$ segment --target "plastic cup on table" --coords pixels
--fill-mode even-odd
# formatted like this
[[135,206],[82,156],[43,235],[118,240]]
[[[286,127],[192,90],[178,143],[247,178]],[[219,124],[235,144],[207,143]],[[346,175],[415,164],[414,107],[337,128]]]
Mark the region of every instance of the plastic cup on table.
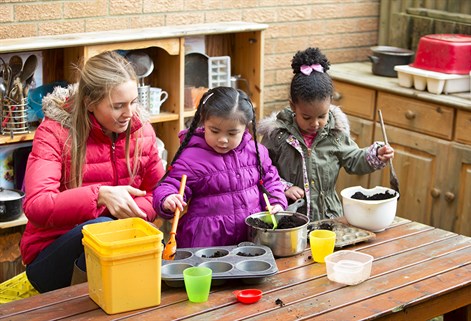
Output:
[[312,230],[309,235],[310,245],[312,256],[314,261],[320,263],[325,263],[325,257],[330,254],[333,253],[335,245],[336,237],[336,233],[332,231],[328,230]]
[[211,285],[212,273],[212,269],[205,267],[189,267],[183,271],[184,281],[186,291],[190,302],[198,303],[205,302],[208,300]]

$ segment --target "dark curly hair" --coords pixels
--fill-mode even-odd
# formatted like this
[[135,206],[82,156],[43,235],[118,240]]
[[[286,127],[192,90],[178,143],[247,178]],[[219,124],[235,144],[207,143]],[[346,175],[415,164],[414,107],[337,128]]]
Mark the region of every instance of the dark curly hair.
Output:
[[[324,54],[322,54],[319,48],[312,48],[310,47],[303,51],[298,51],[293,57],[291,65],[294,74],[290,88],[290,96],[293,103],[301,101],[307,102],[320,101],[332,96],[333,92],[333,87],[332,80],[326,72],[329,70],[330,63]],[[314,64],[320,64],[323,68],[324,72],[312,71],[310,75],[306,75],[301,72],[301,66],[305,65],[310,66]]]

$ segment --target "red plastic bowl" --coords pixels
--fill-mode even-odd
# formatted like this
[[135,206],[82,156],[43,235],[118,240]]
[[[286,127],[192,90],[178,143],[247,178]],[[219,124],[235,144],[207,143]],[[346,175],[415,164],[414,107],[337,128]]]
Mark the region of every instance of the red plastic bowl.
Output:
[[412,67],[421,69],[450,74],[469,74],[471,67],[471,36],[462,34],[432,34],[420,38],[416,54],[415,60],[411,65]]
[[262,295],[262,291],[257,289],[247,289],[245,290],[241,290],[233,291],[233,293],[236,297],[239,302],[246,304],[251,304],[257,302],[261,299]]

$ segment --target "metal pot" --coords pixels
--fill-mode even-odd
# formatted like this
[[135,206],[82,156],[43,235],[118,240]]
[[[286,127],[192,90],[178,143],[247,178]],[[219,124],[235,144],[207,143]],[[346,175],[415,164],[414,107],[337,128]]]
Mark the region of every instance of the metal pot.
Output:
[[393,77],[397,77],[397,73],[394,69],[394,66],[399,65],[407,65],[411,63],[414,55],[414,51],[395,47],[385,46],[378,46],[370,48],[374,55],[368,57],[372,63],[372,70],[373,74],[381,76]]
[[0,186],[0,222],[4,222],[14,220],[21,216],[23,212],[22,205],[22,200],[25,196],[24,192],[18,190],[12,189],[5,189]]
[[288,229],[265,229],[253,226],[248,223],[248,218],[260,219],[264,221],[267,217],[267,212],[262,212],[253,214],[247,217],[245,221],[249,228],[248,233],[248,240],[256,244],[268,246],[276,257],[286,257],[298,254],[305,250],[307,245],[307,227],[309,223],[309,218],[305,215],[298,213],[285,211],[274,214],[277,221],[278,221],[284,216],[291,216],[293,215],[305,221],[305,224],[300,226]]

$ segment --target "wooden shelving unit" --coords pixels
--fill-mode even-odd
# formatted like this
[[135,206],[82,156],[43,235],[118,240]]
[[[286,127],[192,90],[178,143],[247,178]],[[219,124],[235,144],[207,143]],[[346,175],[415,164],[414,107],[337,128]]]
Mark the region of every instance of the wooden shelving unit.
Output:
[[[43,84],[59,80],[75,81],[73,66],[105,50],[143,50],[150,55],[154,63],[154,71],[146,80],[149,85],[161,88],[168,92],[169,98],[161,107],[161,113],[151,117],[156,134],[164,143],[171,158],[179,147],[178,132],[184,128],[184,119],[194,115],[195,110],[184,110],[185,38],[192,36],[203,36],[206,46],[206,54],[210,56],[231,56],[231,74],[237,74],[248,80],[258,119],[263,115],[263,53],[264,45],[263,32],[268,26],[264,24],[237,22],[218,23],[177,26],[72,34],[0,40],[0,53],[27,52],[41,50],[43,59]],[[0,149],[2,145],[33,140],[35,131],[27,134],[12,137],[0,136]]]

